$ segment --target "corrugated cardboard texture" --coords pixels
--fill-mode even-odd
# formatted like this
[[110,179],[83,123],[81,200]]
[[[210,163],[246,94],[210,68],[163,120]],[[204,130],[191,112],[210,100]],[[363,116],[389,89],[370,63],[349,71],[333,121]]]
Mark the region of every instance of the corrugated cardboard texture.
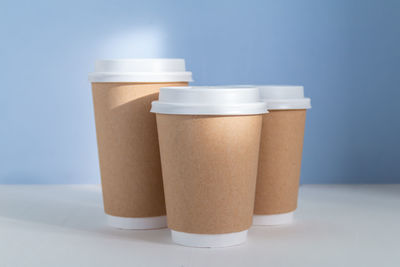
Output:
[[209,234],[216,234],[242,231],[251,227],[254,203],[259,147],[262,122],[262,115],[240,116],[209,116],[169,115],[157,114],[157,124],[159,136],[162,167],[167,209],[168,227],[174,230],[188,233]]
[[96,127],[105,212],[110,215],[124,217],[148,217],[165,215],[165,206],[163,190],[155,114],[149,112],[151,107],[151,102],[158,98],[159,88],[165,86],[185,86],[186,82],[173,83],[92,83]]
[[306,110],[273,110],[268,114],[263,115],[263,125],[261,141],[259,165],[256,194],[255,209],[254,213],[261,215],[284,213],[294,211],[297,207],[297,201],[301,164]]

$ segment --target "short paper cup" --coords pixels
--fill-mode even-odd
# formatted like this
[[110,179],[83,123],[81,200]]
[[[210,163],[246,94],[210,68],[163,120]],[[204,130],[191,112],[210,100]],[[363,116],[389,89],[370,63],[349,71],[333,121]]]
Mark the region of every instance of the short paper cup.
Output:
[[202,87],[171,88],[161,88],[159,100],[152,103],[152,112],[156,113],[168,220],[168,226],[171,230],[173,242],[184,246],[201,247],[222,247],[238,245],[246,241],[247,229],[251,226],[252,221],[262,119],[262,114],[267,112],[266,104],[260,100],[258,88]]

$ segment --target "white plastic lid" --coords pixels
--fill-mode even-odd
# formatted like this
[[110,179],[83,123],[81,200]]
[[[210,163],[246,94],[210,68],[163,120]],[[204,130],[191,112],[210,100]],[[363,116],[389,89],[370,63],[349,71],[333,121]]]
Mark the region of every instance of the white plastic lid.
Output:
[[151,112],[155,113],[168,114],[203,115],[244,115],[268,113],[266,103],[261,100],[258,88],[252,87],[242,87],[206,86],[197,86],[193,87],[165,87],[160,89],[159,100],[152,102],[152,107]]
[[264,85],[262,86],[255,86],[259,88],[261,97],[265,101],[266,101],[268,105],[268,109],[272,110],[279,109],[307,109],[311,108],[311,102],[310,98],[304,98],[304,90],[303,86],[292,86],[270,85]]
[[96,61],[95,66],[95,72],[89,73],[89,81],[94,82],[188,82],[192,81],[192,73],[187,71],[186,71],[184,59],[171,59],[156,58],[152,59],[123,59],[101,60]]

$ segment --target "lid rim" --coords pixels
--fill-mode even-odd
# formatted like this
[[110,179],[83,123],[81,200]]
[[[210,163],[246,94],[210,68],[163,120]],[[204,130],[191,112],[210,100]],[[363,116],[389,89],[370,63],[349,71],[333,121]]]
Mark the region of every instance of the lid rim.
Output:
[[186,70],[185,61],[183,58],[132,58],[130,59],[112,59],[96,60],[95,65],[95,71],[88,74],[89,81],[94,82],[160,82],[185,81],[189,82],[192,81],[192,73]]
[[150,112],[159,114],[180,115],[216,115],[214,116],[223,115],[253,115],[264,114],[268,113],[265,102],[260,102],[245,104],[223,105],[212,105],[204,104],[190,105],[190,103],[186,104],[165,103],[161,103],[157,101],[153,101]]
[[304,95],[304,87],[300,85],[258,85],[260,92],[261,97],[265,100],[271,101],[274,100],[278,101],[289,100],[298,101],[301,99],[307,99]]
[[269,110],[290,109],[311,109],[311,99],[309,98],[299,98],[297,99],[263,99],[264,102],[266,102]]
[[228,86],[204,86],[196,87],[187,86],[185,87],[164,87],[160,89],[159,101],[152,101],[151,113],[185,115],[247,115],[268,113],[267,108],[267,103],[260,99],[258,88],[247,87],[243,88],[232,88]]
[[112,72],[114,73],[108,72],[93,72],[89,73],[88,80],[91,82],[169,82],[174,81],[191,82],[193,81],[191,72],[156,72],[158,73],[152,72],[133,72],[129,73],[129,72],[122,73]]

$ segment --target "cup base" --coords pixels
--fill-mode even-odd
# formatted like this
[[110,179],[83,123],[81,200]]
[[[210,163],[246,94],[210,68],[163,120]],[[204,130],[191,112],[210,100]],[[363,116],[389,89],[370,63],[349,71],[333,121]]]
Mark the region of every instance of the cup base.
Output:
[[106,214],[108,222],[108,224],[112,227],[120,229],[133,230],[155,229],[166,228],[167,226],[167,221],[166,216],[150,217],[132,218],[126,217],[122,217],[114,216]]
[[284,213],[280,214],[266,215],[254,215],[253,218],[253,225],[264,226],[269,226],[280,225],[289,224],[293,223],[294,219],[294,211],[292,212]]
[[219,247],[227,247],[232,246],[239,245],[245,242],[247,238],[247,230],[239,232],[234,233],[220,234],[200,234],[188,233],[171,230],[172,239],[174,243],[185,246],[192,247],[214,248]]

